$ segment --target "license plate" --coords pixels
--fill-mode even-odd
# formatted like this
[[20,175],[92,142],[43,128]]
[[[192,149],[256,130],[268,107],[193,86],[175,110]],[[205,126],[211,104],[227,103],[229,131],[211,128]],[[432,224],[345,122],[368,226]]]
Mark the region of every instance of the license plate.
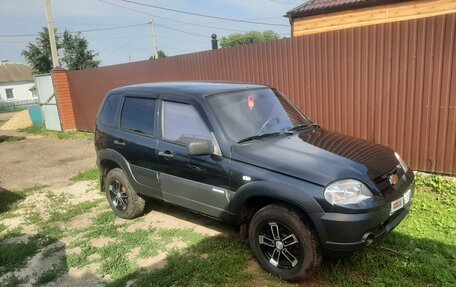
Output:
[[398,210],[402,208],[410,202],[411,196],[411,191],[410,189],[406,192],[405,192],[403,196],[391,202],[391,209],[390,214],[392,214]]

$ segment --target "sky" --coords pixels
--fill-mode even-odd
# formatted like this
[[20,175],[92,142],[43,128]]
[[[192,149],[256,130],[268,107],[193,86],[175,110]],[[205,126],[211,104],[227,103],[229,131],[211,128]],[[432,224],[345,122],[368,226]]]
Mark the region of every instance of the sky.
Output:
[[[215,19],[163,10],[118,0],[51,0],[54,25],[60,33],[65,30],[74,31],[109,29],[98,31],[88,31],[80,33],[89,41],[89,48],[98,53],[103,66],[145,60],[149,58],[153,53],[151,20],[156,23],[157,46],[169,56],[184,54],[211,49],[211,34],[216,33],[219,38],[237,32],[273,30],[283,37],[290,37],[290,26],[287,18],[283,17],[288,11],[304,2],[296,0],[136,0],[132,1],[184,11],[228,18],[275,24],[271,25],[254,24]],[[11,62],[26,62],[21,53],[29,42],[33,42],[37,33],[46,25],[45,0],[0,0],[0,60],[7,60]],[[136,26],[114,29],[110,28],[135,25]]]

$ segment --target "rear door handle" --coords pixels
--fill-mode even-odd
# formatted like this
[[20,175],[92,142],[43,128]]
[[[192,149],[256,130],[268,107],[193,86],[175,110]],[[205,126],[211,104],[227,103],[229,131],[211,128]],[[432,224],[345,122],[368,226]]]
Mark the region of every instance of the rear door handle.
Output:
[[113,141],[113,142],[115,145],[124,146],[126,145],[126,143],[122,141],[116,140]]
[[165,158],[165,159],[169,159],[173,158],[173,153],[172,155],[170,151],[161,151],[157,153],[159,154],[158,155]]

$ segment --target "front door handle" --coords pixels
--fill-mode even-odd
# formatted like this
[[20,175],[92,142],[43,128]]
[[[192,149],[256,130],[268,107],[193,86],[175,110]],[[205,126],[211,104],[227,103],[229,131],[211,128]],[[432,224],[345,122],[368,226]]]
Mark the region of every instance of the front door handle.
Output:
[[122,141],[116,140],[113,141],[113,142],[115,145],[124,146],[126,145],[126,143]]
[[170,151],[161,151],[157,153],[159,154],[158,155],[166,159],[170,159],[173,158],[173,153],[172,155]]

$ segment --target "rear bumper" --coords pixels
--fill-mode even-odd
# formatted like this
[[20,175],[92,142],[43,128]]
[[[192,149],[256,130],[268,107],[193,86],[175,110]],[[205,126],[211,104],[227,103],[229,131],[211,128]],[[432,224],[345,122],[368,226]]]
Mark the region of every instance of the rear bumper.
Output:
[[329,252],[346,252],[355,251],[369,245],[375,240],[384,236],[393,230],[407,215],[412,205],[414,194],[414,184],[411,185],[412,195],[410,202],[402,208],[390,215],[390,204],[385,205],[385,207],[369,213],[355,214],[327,213],[318,215],[314,214],[312,219],[319,234],[323,249]]

